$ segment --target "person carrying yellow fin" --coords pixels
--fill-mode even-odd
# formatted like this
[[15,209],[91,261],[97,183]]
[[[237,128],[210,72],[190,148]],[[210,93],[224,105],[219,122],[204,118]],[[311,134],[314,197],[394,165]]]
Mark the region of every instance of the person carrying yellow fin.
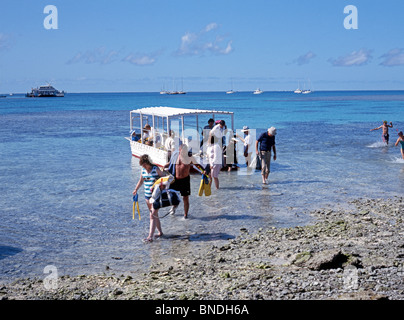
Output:
[[155,181],[151,188],[152,191],[154,191],[155,186],[158,185],[162,184],[167,188],[165,189],[169,189],[170,184],[173,183],[173,182],[175,179],[173,175],[169,174],[169,175],[162,177]]
[[202,196],[204,192],[206,197],[211,195],[211,182],[209,176],[210,168],[209,164],[208,164],[205,169],[206,170],[202,172],[202,177],[198,194],[200,196]]

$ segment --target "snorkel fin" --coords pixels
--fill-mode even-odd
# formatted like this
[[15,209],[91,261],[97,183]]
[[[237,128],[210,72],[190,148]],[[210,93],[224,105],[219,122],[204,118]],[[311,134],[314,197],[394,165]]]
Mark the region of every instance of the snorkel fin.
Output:
[[138,213],[139,219],[140,220],[141,220],[139,206],[138,200],[138,196],[137,194],[133,196],[133,213],[132,218],[135,219],[135,208],[136,208]]

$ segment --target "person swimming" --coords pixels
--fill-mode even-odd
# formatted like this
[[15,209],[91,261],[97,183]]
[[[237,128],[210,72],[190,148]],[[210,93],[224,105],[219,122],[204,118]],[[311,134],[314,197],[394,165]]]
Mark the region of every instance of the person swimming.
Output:
[[401,144],[401,153],[403,160],[404,158],[404,136],[402,131],[401,130],[398,134],[399,137],[398,138],[395,144],[395,146],[398,146],[398,144]]

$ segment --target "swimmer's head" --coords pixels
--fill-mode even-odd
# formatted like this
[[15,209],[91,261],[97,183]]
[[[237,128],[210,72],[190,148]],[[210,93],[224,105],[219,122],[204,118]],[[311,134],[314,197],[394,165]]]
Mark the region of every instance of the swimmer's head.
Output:
[[398,131],[398,136],[403,137],[403,132],[401,130],[399,133]]

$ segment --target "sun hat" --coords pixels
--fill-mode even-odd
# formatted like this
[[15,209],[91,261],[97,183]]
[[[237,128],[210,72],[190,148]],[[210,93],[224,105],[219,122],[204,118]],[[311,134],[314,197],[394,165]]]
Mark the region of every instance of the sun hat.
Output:
[[249,127],[247,126],[243,126],[243,129],[240,131],[245,132],[249,131]]
[[268,133],[275,136],[277,134],[276,129],[275,127],[271,127],[268,129]]

